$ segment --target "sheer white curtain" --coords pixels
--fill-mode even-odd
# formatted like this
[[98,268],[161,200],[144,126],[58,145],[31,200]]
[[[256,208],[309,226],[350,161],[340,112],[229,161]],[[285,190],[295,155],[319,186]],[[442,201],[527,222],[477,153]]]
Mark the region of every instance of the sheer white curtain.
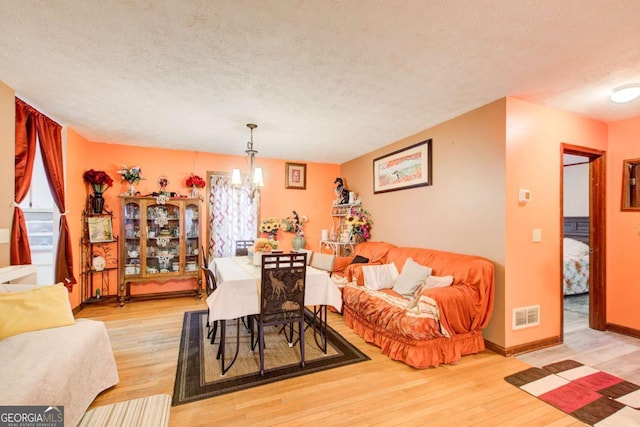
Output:
[[250,200],[247,191],[231,184],[231,177],[229,173],[223,174],[211,174],[210,179],[210,191],[208,197],[210,215],[209,220],[210,239],[209,246],[209,257],[222,257],[235,255],[235,240],[248,240],[255,239],[257,235],[258,211],[260,204],[260,194],[258,190],[253,201]]

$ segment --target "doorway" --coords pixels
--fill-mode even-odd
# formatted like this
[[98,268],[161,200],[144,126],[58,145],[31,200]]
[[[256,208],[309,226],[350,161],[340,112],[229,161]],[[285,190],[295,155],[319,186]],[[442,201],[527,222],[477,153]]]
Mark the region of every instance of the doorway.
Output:
[[[565,259],[565,243],[565,234],[573,234],[578,238],[581,233],[584,237],[584,243],[588,245],[588,318],[589,328],[599,330],[606,330],[605,239],[605,152],[584,147],[562,144],[561,193],[561,229],[563,230],[561,238],[561,273],[564,269]],[[571,179],[569,173],[565,178],[564,155],[578,156],[573,159],[583,159],[588,170],[585,177],[588,181],[588,209],[587,219],[583,221],[581,226],[579,220],[574,221],[577,227],[582,227],[574,233],[567,230],[567,225],[573,222],[567,218],[584,218],[584,215],[565,215],[565,182],[569,183]],[[565,276],[561,274],[560,287],[561,299],[564,299],[565,291]],[[561,314],[562,324],[564,324],[564,304],[561,304]],[[561,334],[564,338],[564,326]]]

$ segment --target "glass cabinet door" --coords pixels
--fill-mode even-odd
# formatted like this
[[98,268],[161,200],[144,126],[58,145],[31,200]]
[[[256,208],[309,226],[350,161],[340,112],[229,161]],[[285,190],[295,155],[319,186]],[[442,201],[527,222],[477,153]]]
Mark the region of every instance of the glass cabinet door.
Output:
[[180,207],[174,204],[167,203],[165,204],[151,204],[146,207],[146,251],[145,255],[146,261],[146,275],[176,273],[181,271],[180,258]]
[[141,274],[140,251],[140,237],[141,227],[140,220],[141,209],[139,203],[130,201],[125,204],[123,210],[123,216],[124,252],[122,255],[125,261],[124,266],[124,274],[127,276],[135,276]]
[[198,255],[200,247],[199,230],[200,232],[199,217],[199,208],[196,202],[187,204],[185,211],[185,234],[186,238],[185,245],[186,245],[185,252],[185,271],[189,272],[198,271]]

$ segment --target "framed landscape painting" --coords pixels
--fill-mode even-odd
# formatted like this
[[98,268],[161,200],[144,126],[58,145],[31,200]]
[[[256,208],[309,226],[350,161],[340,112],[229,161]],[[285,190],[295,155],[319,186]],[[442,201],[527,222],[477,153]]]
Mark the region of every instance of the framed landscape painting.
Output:
[[377,158],[373,160],[373,164],[374,194],[405,189],[432,185],[432,140],[430,139]]
[[285,168],[285,189],[306,189],[306,164],[292,163],[287,162]]
[[114,240],[112,226],[112,221],[110,215],[104,215],[100,216],[92,216],[87,218],[88,227],[89,235],[89,241],[92,243],[111,242]]

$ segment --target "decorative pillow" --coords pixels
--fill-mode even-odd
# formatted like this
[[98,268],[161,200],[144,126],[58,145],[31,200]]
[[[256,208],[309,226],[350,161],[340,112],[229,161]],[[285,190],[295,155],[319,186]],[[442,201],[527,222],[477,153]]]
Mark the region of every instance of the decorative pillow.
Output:
[[425,281],[422,286],[419,287],[414,294],[412,299],[409,302],[407,306],[408,309],[414,308],[417,304],[417,302],[424,291],[431,288],[435,288],[444,287],[452,285],[454,279],[452,275],[446,276],[434,276],[430,275]]
[[563,238],[564,252],[564,256],[583,256],[589,254],[589,246],[582,242],[574,239],[568,238]]
[[370,289],[377,290],[393,288],[395,282],[399,275],[394,263],[390,263],[390,264],[363,266],[362,270],[364,277],[364,286]]
[[369,259],[365,257],[358,255],[356,255],[351,263],[352,264],[361,263],[365,263],[365,264],[369,262]]
[[71,325],[75,323],[70,304],[67,290],[62,283],[50,286],[42,286],[28,291],[0,294],[0,339],[26,332],[63,326]]
[[396,293],[411,298],[415,292],[426,280],[430,275],[432,270],[431,268],[417,263],[411,258],[407,258],[400,274],[393,287],[393,289]]

